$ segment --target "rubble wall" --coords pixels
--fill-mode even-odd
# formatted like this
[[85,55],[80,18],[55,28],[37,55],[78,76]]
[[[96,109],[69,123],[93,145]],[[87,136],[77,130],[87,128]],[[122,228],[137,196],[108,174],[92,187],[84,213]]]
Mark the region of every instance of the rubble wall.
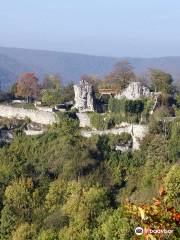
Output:
[[56,122],[56,118],[55,113],[51,112],[47,112],[39,110],[27,109],[21,108],[17,108],[6,105],[0,105],[0,115],[1,117],[10,118],[24,119],[27,118],[31,119],[32,122],[36,122],[36,123],[48,125],[48,124],[52,124]]

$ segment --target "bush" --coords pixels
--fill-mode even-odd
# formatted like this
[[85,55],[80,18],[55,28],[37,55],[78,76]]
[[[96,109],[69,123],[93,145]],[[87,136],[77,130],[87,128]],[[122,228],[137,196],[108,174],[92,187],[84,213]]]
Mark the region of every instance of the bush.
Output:
[[104,114],[92,113],[90,116],[90,120],[93,127],[99,130],[102,130],[109,129],[115,126],[115,124],[114,119],[110,116],[106,114]]
[[110,98],[109,100],[108,107],[110,112],[121,113],[121,114],[124,113],[124,114],[129,113],[139,113],[143,112],[144,108],[144,100],[130,100],[124,99],[120,100],[118,99]]
[[142,113],[144,109],[144,101],[142,100],[126,100],[125,103],[125,109],[126,113],[134,113],[139,114],[137,113]]
[[108,104],[108,108],[110,112],[117,113],[125,113],[125,108],[126,110],[125,104],[126,106],[126,100],[122,99],[123,100],[119,100],[114,98],[110,98]]
[[116,145],[121,144],[128,144],[130,140],[131,142],[132,138],[131,134],[125,132],[119,135],[109,135],[109,142],[110,146],[114,148]]
[[150,119],[149,126],[150,133],[157,134],[161,134],[159,133],[165,134],[163,133],[168,134],[170,130],[170,128],[169,123],[163,120],[167,117],[172,117],[172,113],[171,109],[168,108],[164,106],[163,106],[159,108],[158,108],[151,117]]

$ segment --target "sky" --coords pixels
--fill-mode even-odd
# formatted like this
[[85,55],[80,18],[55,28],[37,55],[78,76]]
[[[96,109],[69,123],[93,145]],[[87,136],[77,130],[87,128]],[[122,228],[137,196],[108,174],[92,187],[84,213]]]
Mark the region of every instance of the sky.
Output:
[[0,46],[50,50],[80,53],[95,55],[125,57],[150,57],[173,56],[180,56],[180,0],[25,0],[0,0]]

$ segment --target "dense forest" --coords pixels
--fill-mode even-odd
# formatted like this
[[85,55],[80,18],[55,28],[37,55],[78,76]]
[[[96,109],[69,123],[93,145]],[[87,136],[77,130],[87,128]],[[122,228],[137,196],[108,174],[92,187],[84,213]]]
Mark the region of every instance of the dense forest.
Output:
[[[117,141],[127,142],[130,137],[127,133],[116,137],[111,135],[94,136],[89,138],[81,137],[78,119],[75,117],[74,110],[58,114],[59,121],[48,128],[41,136],[26,136],[20,128],[15,130],[13,141],[9,144],[3,144],[0,149],[0,206],[1,210],[0,223],[0,240],[115,240],[146,239],[179,239],[180,233],[178,228],[180,219],[179,213],[180,199],[180,118],[180,95],[174,85],[171,75],[158,70],[151,70],[151,89],[162,93],[159,105],[152,115],[148,115],[148,108],[151,104],[150,100],[142,99],[135,101],[123,101],[110,98],[108,102],[108,111],[106,120],[98,113],[91,113],[92,124],[98,129],[107,129],[122,121],[139,122],[142,114],[146,114],[146,123],[149,127],[149,132],[142,141],[139,150],[122,152],[116,150],[114,146]],[[115,86],[120,89],[124,89],[136,77],[127,63],[128,71],[122,72],[122,68],[118,68],[103,80],[96,79],[86,76],[96,89],[100,86]],[[63,87],[54,80],[53,83],[46,78],[42,95],[43,100],[50,105],[60,101],[71,100],[73,93],[72,85]],[[173,230],[173,234],[169,235],[160,233],[155,235],[148,232],[141,236],[137,236],[134,231],[136,227],[155,230],[162,229]],[[11,90],[11,94],[23,96],[24,88],[20,83],[28,75],[23,75],[20,80]],[[47,87],[47,83],[51,83],[51,87]]]

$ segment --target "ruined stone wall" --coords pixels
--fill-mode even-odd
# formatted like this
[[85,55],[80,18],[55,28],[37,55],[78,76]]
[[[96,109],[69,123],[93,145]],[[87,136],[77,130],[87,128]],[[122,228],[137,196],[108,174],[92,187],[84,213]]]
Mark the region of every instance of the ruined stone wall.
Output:
[[36,122],[36,123],[48,125],[49,124],[54,124],[52,123],[56,122],[56,118],[55,113],[51,112],[47,112],[43,111],[30,109],[18,108],[13,107],[6,105],[0,105],[0,115],[1,117],[10,118],[25,119],[26,117],[30,119],[31,119],[32,122]]
[[131,82],[125,90],[121,93],[116,95],[115,98],[120,99],[121,99],[125,98],[131,100],[135,100],[139,99],[143,97],[149,97],[151,96],[150,89],[142,84],[141,82],[132,82],[132,84]]
[[98,135],[111,134],[119,135],[122,133],[126,132],[132,135],[133,141],[133,150],[138,150],[140,146],[140,142],[145,136],[148,132],[148,128],[147,125],[134,124],[124,123],[123,125],[118,128],[116,128],[105,130],[100,131],[98,130],[82,130],[81,133],[83,137],[89,138],[94,135]]
[[79,112],[90,112],[94,111],[94,95],[93,86],[90,84],[85,80],[81,80],[79,85],[74,85],[75,101],[75,105],[74,107],[78,109]]
[[83,128],[84,127],[91,127],[90,118],[87,113],[78,113],[76,114],[79,120],[79,126]]

